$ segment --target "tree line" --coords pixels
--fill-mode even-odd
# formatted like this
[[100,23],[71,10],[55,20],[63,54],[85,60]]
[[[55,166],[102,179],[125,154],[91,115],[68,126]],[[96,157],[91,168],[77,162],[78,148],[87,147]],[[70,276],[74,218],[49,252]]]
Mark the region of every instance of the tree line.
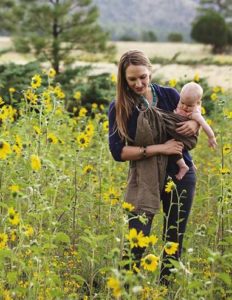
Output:
[[[99,12],[97,7],[93,5],[92,0],[6,0],[1,0],[0,25],[1,31],[11,36],[14,43],[15,50],[21,52],[31,52],[40,60],[49,61],[58,74],[62,63],[63,65],[69,64],[76,60],[79,51],[86,51],[89,53],[96,53],[101,52],[107,57],[113,56],[115,52],[115,47],[106,42],[111,38],[105,29],[100,27],[98,23]],[[232,44],[232,5],[231,0],[201,0],[197,16],[192,25],[191,37],[198,42],[212,45],[213,52],[217,53],[223,51]],[[156,41],[156,34],[152,31],[143,32],[142,40],[146,41]],[[181,41],[182,39],[180,34],[174,32],[170,34],[169,41]]]

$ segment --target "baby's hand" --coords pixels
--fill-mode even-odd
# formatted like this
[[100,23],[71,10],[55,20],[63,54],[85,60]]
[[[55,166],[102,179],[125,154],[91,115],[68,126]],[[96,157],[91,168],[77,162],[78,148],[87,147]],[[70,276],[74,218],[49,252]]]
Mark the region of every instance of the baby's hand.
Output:
[[211,146],[214,150],[216,148],[217,144],[215,136],[212,137],[211,136],[208,140],[208,144],[210,148]]

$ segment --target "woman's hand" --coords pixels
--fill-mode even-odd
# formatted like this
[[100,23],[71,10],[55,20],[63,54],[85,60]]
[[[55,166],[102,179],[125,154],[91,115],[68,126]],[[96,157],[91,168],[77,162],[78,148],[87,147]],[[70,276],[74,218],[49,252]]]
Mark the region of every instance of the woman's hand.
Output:
[[184,146],[182,142],[177,141],[173,139],[172,139],[170,140],[169,140],[163,144],[163,149],[162,154],[169,155],[175,154],[182,155],[182,151]]
[[191,136],[195,135],[198,131],[200,126],[199,125],[196,121],[192,120],[188,120],[190,121],[180,122],[176,124],[179,126],[176,130],[177,133],[187,136]]

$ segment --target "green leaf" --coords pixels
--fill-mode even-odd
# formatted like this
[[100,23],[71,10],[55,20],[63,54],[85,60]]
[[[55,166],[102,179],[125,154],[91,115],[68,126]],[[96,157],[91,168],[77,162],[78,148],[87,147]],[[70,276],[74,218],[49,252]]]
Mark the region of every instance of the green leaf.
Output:
[[63,232],[59,232],[55,235],[54,242],[56,244],[70,244],[70,239],[68,235]]
[[15,284],[16,283],[18,279],[18,275],[17,272],[9,272],[7,275],[7,277],[9,284]]
[[224,281],[224,283],[225,283],[230,286],[231,284],[231,279],[229,274],[225,273],[220,273],[218,276],[220,279]]

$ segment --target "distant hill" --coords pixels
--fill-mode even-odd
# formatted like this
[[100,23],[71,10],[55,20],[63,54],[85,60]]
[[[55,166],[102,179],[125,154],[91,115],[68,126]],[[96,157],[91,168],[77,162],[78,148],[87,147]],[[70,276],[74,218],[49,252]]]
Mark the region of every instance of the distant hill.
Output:
[[159,40],[162,41],[166,40],[167,36],[170,32],[180,32],[186,41],[191,40],[189,35],[191,28],[191,23],[196,15],[196,9],[200,0],[92,0],[98,6],[100,13],[100,22],[104,29],[110,31],[113,39],[118,39],[122,36],[127,35],[138,37],[142,31],[146,31],[150,30],[155,32]]

